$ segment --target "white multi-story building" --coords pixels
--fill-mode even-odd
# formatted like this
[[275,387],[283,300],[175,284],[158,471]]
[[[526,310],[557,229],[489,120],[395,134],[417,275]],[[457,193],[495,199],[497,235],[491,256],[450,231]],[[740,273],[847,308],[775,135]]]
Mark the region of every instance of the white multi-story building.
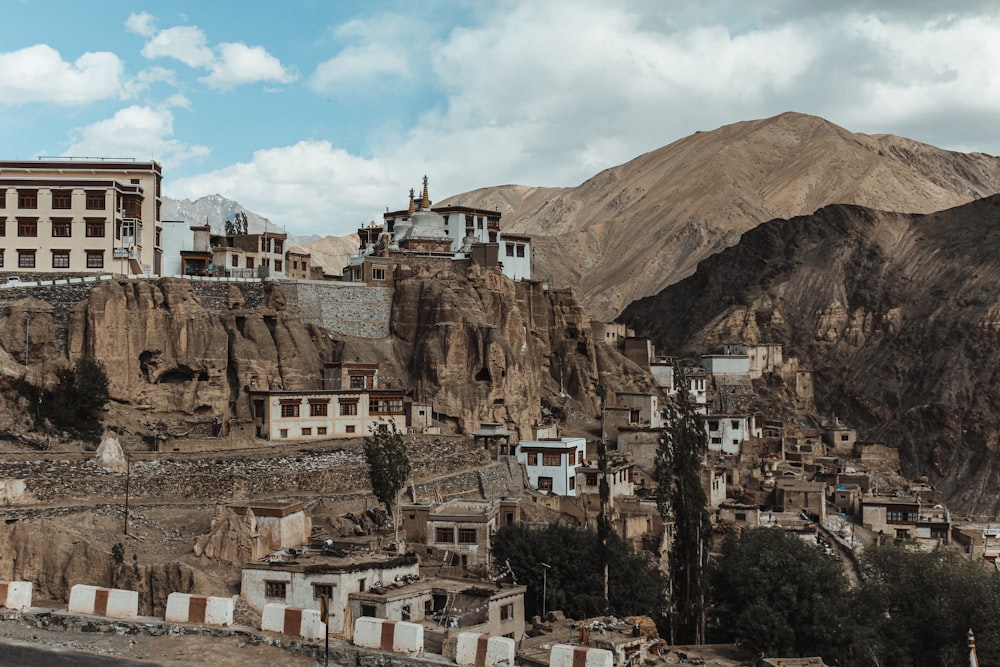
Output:
[[525,465],[531,486],[537,490],[565,496],[576,496],[576,476],[578,467],[585,463],[586,449],[586,442],[584,438],[564,437],[558,440],[521,441],[517,446],[517,460]]
[[708,450],[730,454],[741,454],[743,443],[754,437],[762,437],[762,424],[754,416],[744,415],[727,415],[713,414],[705,417],[705,426],[708,437]]
[[161,273],[160,214],[161,166],[155,162],[66,158],[29,161],[0,161],[0,270],[28,273],[59,273],[114,272],[126,274],[157,274]]

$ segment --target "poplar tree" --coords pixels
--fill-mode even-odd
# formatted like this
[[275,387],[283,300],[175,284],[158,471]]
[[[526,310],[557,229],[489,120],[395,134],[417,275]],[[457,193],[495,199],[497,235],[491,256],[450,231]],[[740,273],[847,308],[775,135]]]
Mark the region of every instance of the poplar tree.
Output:
[[666,525],[673,519],[674,533],[669,555],[670,617],[671,643],[705,643],[707,568],[711,530],[706,498],[701,482],[701,470],[707,449],[707,437],[702,421],[695,413],[690,398],[686,378],[681,368],[675,366],[674,373],[678,389],[675,400],[664,409],[665,426],[661,432],[655,461],[656,495],[657,507]]
[[364,438],[364,453],[369,469],[369,476],[373,492],[377,499],[385,505],[388,515],[392,518],[397,542],[398,540],[398,518],[394,513],[394,507],[398,506],[397,497],[410,474],[411,468],[403,438],[394,421],[390,420],[374,425],[371,429],[371,435]]

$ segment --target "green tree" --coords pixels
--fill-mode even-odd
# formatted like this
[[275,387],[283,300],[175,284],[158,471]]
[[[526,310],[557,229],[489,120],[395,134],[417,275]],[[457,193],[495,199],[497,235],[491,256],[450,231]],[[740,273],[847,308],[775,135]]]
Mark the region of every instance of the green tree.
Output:
[[[599,538],[593,531],[560,524],[551,524],[540,528],[518,525],[503,526],[493,535],[493,561],[504,566],[508,561],[519,583],[529,588],[525,601],[525,612],[528,617],[541,613],[543,607],[549,610],[559,609],[575,619],[610,613],[620,616],[639,614],[661,619],[666,583],[664,577],[646,557],[629,553],[621,539],[613,532],[608,535],[605,553]],[[607,554],[609,569],[609,598],[606,602],[602,594],[604,570],[602,552]],[[545,599],[543,604],[543,571]]]
[[[846,578],[840,561],[829,557],[799,537],[775,528],[759,528],[728,536],[723,544],[720,557],[714,562],[711,576],[713,641],[737,641],[750,650],[772,656],[797,657],[820,655],[828,662],[843,661],[848,640],[855,637],[850,616],[852,612]],[[864,661],[857,664],[872,664]]]
[[670,617],[670,643],[705,643],[706,578],[711,530],[706,498],[701,482],[701,471],[707,449],[707,437],[702,423],[691,405],[683,370],[675,366],[678,390],[676,401],[667,405],[664,411],[666,425],[661,432],[655,460],[656,500],[659,511],[666,524],[673,519],[674,531],[669,560],[671,610]]
[[369,470],[369,476],[373,492],[378,500],[384,504],[389,515],[392,519],[398,542],[398,518],[394,513],[394,508],[398,505],[397,500],[398,493],[403,487],[411,472],[411,467],[403,437],[393,420],[372,425],[370,435],[364,438],[364,451]]
[[860,626],[866,629],[862,654],[882,665],[911,665],[915,667],[968,664],[968,653],[964,639],[968,629],[974,629],[981,664],[1000,664],[1000,576],[994,567],[968,557],[956,550],[942,548],[928,552],[909,547],[886,546],[866,549],[861,560],[862,581],[857,593],[856,607],[860,615]]

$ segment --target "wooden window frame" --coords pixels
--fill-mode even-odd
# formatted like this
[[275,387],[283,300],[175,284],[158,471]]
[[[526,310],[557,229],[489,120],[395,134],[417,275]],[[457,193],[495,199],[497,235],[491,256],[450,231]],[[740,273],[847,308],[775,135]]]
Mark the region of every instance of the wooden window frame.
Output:
[[435,544],[455,544],[455,531],[453,527],[435,527],[435,531],[434,535],[435,539]]
[[73,191],[70,189],[50,189],[52,203],[50,207],[54,210],[68,210],[72,208],[72,195]]
[[18,208],[27,210],[38,209],[38,189],[18,189]]
[[72,218],[51,218],[51,236],[54,238],[70,238],[72,235]]
[[295,418],[300,416],[301,403],[298,401],[294,401],[289,400],[279,402],[280,408],[280,414],[281,418]]
[[287,599],[287,586],[288,582],[283,581],[265,580],[264,585],[264,596],[267,598],[280,599],[284,600]]
[[90,269],[93,268],[104,268],[104,250],[86,250],[86,268]]
[[18,217],[18,237],[38,237],[38,218]]
[[[85,193],[85,206],[86,210],[106,210],[107,204],[107,193],[103,190],[87,190]],[[98,204],[98,199],[100,203]]]
[[463,545],[473,545],[478,544],[478,529],[474,528],[458,528],[457,543]]
[[[66,269],[70,268],[70,250],[52,250],[52,268],[59,268]],[[61,263],[57,264],[57,258],[65,258],[65,264]]]

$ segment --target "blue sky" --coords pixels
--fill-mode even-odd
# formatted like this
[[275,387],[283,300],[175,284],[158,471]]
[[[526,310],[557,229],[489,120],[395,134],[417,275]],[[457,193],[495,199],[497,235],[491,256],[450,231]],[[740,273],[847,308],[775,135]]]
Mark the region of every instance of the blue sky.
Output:
[[55,155],[155,158],[165,165],[165,194],[183,199],[219,192],[297,233],[343,235],[390,207],[405,207],[407,191],[428,173],[434,200],[489,185],[574,186],[598,172],[694,132],[791,110],[820,115],[853,131],[897,134],[955,150],[1000,153],[1000,68],[1000,10],[996,2],[969,0],[904,2],[792,0],[673,2],[666,0],[501,0],[490,2],[183,1],[5,0],[0,32],[0,141],[5,160]]

